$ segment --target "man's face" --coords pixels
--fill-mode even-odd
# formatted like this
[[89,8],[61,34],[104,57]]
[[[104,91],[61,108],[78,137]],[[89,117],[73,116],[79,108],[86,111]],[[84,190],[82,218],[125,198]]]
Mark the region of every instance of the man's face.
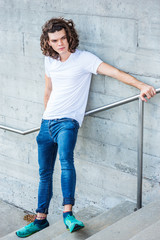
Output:
[[66,33],[64,29],[62,29],[62,30],[54,32],[55,33],[48,33],[49,39],[48,43],[53,49],[55,51],[61,55],[69,52],[68,47],[69,49],[69,45],[67,39]]

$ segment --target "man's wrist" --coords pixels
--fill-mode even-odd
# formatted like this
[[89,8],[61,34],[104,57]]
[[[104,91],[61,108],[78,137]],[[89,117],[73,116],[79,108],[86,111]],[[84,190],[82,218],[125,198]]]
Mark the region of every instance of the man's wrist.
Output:
[[132,81],[136,83],[132,85],[137,88],[141,91],[145,88],[143,87],[149,86],[143,82],[142,82],[137,79],[133,77],[134,81]]
[[148,85],[142,82],[139,82],[137,87],[141,92],[144,88],[145,87]]

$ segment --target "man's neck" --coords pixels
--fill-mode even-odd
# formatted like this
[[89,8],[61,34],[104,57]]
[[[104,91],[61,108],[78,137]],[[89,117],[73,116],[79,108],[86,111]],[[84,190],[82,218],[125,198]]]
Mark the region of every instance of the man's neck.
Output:
[[72,52],[67,52],[65,53],[60,55],[60,61],[63,62],[64,62],[70,57],[71,53]]

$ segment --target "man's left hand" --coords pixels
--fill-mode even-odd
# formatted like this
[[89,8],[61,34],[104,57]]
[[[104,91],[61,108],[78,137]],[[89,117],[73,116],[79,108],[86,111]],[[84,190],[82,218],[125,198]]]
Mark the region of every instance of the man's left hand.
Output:
[[144,97],[147,97],[149,99],[155,95],[156,95],[156,91],[155,88],[149,85],[145,84],[141,89],[141,91],[140,96],[143,101],[147,102],[146,98]]

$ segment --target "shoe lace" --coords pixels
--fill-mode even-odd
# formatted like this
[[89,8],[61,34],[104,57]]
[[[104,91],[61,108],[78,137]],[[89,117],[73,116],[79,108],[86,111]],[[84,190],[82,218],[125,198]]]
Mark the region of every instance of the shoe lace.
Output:
[[75,220],[75,216],[73,215],[69,215],[68,214],[67,219],[71,221],[74,220]]

